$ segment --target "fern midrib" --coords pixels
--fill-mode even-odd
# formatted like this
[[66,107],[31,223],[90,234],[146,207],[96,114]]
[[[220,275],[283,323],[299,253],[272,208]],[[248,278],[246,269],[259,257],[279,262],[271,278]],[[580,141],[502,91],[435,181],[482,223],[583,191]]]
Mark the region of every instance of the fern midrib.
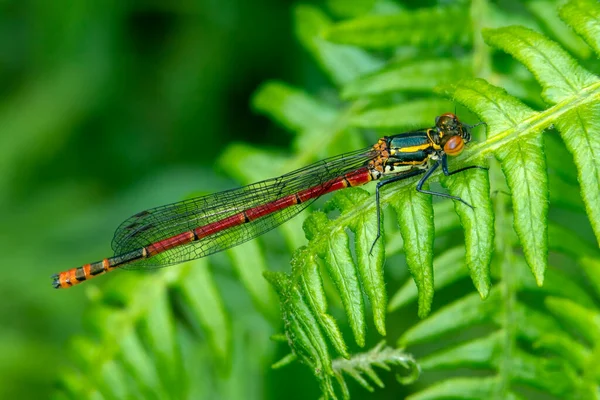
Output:
[[[580,91],[577,96],[572,96],[543,111],[537,112],[531,117],[524,120],[513,127],[498,133],[488,138],[485,142],[474,144],[468,151],[456,158],[456,161],[465,164],[482,159],[489,154],[494,153],[497,149],[518,139],[521,134],[529,135],[541,132],[553,123],[557,119],[564,114],[572,110],[590,103],[598,102],[600,99],[600,82],[596,82]],[[489,125],[494,125],[491,121]]]

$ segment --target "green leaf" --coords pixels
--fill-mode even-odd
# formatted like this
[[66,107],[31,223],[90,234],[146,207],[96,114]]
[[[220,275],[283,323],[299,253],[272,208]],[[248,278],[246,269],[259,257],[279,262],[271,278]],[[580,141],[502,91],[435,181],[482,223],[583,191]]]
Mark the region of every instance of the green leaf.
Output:
[[291,353],[282,358],[282,359],[273,364],[272,367],[274,369],[279,369],[284,367],[292,363],[297,360],[297,356],[295,354]]
[[334,347],[339,354],[346,358],[350,357],[346,344],[335,320],[332,316],[327,313],[327,301],[323,287],[323,283],[319,272],[319,268],[317,263],[312,256],[305,251],[301,249],[296,255],[292,265],[292,275],[295,281],[298,281],[307,303],[309,303],[317,320],[322,328],[328,336]]
[[[474,340],[447,350],[443,350],[423,360],[422,367],[426,370],[449,368],[460,366],[481,369],[497,369],[503,364],[507,349],[503,348],[505,333],[500,330],[482,339]],[[576,387],[574,380],[569,381],[563,373],[558,386],[550,376],[558,376],[562,371],[571,372],[567,366],[557,364],[549,365],[532,356],[517,350],[511,357],[512,379],[545,389],[552,393],[561,394],[566,393]]]
[[364,74],[379,69],[384,63],[363,50],[348,46],[331,43],[323,39],[322,35],[332,24],[327,16],[317,8],[307,5],[295,6],[296,34],[306,49],[310,51],[314,57],[336,84],[344,84]]
[[421,60],[394,65],[375,73],[349,83],[343,89],[341,95],[343,99],[351,99],[359,97],[380,95],[392,92],[403,91],[409,91],[430,92],[434,86],[454,81],[472,75],[471,60],[467,58],[457,59],[440,59]]
[[559,10],[560,17],[570,25],[574,31],[578,33],[594,50],[596,54],[600,54],[600,25],[597,23],[600,18],[600,10],[596,1],[592,0],[572,0],[563,5]]
[[600,258],[600,252],[597,247],[583,239],[578,231],[570,229],[551,223],[549,226],[549,242],[553,250],[569,256],[577,260],[581,258],[596,259]]
[[[372,306],[374,322],[378,332],[382,335],[386,335],[385,318],[387,306],[387,297],[385,289],[384,272],[383,268],[384,262],[384,241],[377,237],[378,233],[377,218],[375,210],[359,214],[358,218],[354,218],[350,226],[355,238],[354,248],[356,253],[357,265],[363,287]],[[353,188],[336,194],[332,200],[331,204],[344,213],[353,211],[357,202],[366,200],[370,197],[364,190]]]
[[[470,22],[468,15],[463,8],[455,7],[437,7],[426,9],[421,9],[411,12],[403,12],[391,15],[365,16],[338,23],[325,32],[325,39],[338,43],[347,44],[373,49],[385,49],[403,45],[422,46],[427,46],[435,44],[467,44],[471,41],[470,30]],[[452,24],[439,24],[441,20],[452,21]]]
[[550,297],[546,299],[546,306],[561,320],[571,328],[574,329],[588,341],[592,343],[600,342],[600,313],[582,306],[570,300],[562,298]]
[[516,382],[543,390],[560,398],[563,398],[577,392],[577,378],[575,372],[568,364],[561,360],[544,360],[519,350],[516,350],[510,365],[512,369],[512,378]]
[[[178,354],[178,349],[174,322],[170,307],[168,295],[166,288],[158,286],[155,286],[151,289],[157,292],[152,296],[156,296],[154,304],[148,311],[145,322],[147,327],[146,337],[151,348],[152,348],[157,371],[165,388],[177,387],[169,391],[177,395],[183,395],[179,390],[183,382],[180,379],[182,375],[179,371],[173,368],[174,365],[179,365]],[[207,323],[207,327],[212,326]]]
[[421,366],[424,370],[431,370],[455,367],[457,365],[475,368],[493,368],[499,365],[502,354],[502,340],[505,332],[497,331],[486,337],[469,341],[461,345],[449,349],[445,349],[435,353],[422,359]]
[[525,257],[539,286],[543,285],[544,273],[547,267],[548,244],[547,231],[548,196],[548,186],[545,159],[542,148],[543,144],[541,136],[524,138],[517,142],[499,149],[496,153],[512,193],[515,229],[523,246]]
[[223,302],[214,281],[209,272],[208,266],[205,260],[201,259],[184,265],[181,269],[182,281],[178,288],[190,310],[203,329],[206,333],[210,344],[222,366],[227,366],[231,355],[231,329],[229,317],[224,307]]
[[489,320],[490,316],[488,314],[489,310],[500,306],[500,298],[497,294],[495,297],[493,289],[485,302],[482,302],[480,297],[473,294],[464,297],[444,308],[430,317],[407,330],[398,340],[398,346],[405,346],[425,342],[433,338],[438,337],[446,332],[451,332]]
[[[273,170],[285,165],[288,159],[279,154],[270,151],[260,150],[251,145],[239,143],[235,143],[227,147],[220,157],[218,163],[223,169],[227,169],[233,178],[247,184],[262,180],[273,175]],[[252,169],[247,168],[248,165],[253,165]]]
[[589,278],[590,284],[594,289],[597,295],[600,296],[600,260],[589,257],[585,257],[580,260],[580,264],[582,268],[585,272],[588,278]]
[[140,386],[140,389],[145,396],[151,396],[154,394],[166,395],[164,388],[159,385],[160,379],[159,375],[153,365],[154,360],[147,352],[139,337],[132,330],[129,334],[123,335],[122,340],[123,351],[121,356],[125,369],[133,376],[135,376]]
[[[333,370],[325,339],[320,330],[318,323],[313,314],[309,306],[304,302],[302,293],[285,274],[266,271],[264,274],[266,279],[273,285],[280,298],[282,306],[282,314],[289,342],[295,354],[313,369],[314,372],[322,379],[327,375],[333,375]],[[295,262],[302,262],[301,258]]]
[[598,189],[600,185],[600,104],[587,104],[579,108],[571,110],[563,114],[557,121],[557,126],[566,145],[573,156],[578,169],[578,178],[587,212],[598,242],[600,245],[600,193]]
[[[502,385],[498,378],[453,378],[438,382],[419,392],[408,397],[407,400],[431,400],[443,398],[479,399],[492,398],[501,390]],[[506,393],[504,398],[508,400],[516,399],[515,395],[511,393]]]
[[403,240],[411,245],[405,247],[407,261],[409,269],[418,289],[418,297],[419,317],[424,318],[430,313],[434,292],[433,261],[433,241],[434,227],[432,201],[431,196],[419,193],[415,190],[405,190],[395,194],[391,205],[396,213]]
[[236,271],[240,280],[248,291],[251,297],[253,302],[259,311],[269,319],[273,321],[277,320],[278,311],[276,305],[276,297],[271,288],[262,276],[262,273],[267,270],[266,261],[257,241],[250,241],[228,250],[227,252],[231,259],[233,267]]
[[[467,270],[464,259],[465,255],[465,251],[463,247],[456,247],[445,252],[434,258],[433,266],[435,279],[434,289],[437,291],[467,276]],[[417,299],[417,288],[413,281],[406,281],[391,299],[388,308],[390,312],[394,311]]]
[[313,98],[302,91],[282,82],[271,81],[262,85],[253,95],[252,102],[254,109],[269,116],[290,130],[294,131],[321,127],[325,127],[332,123],[335,118],[337,113],[335,109],[324,103]]
[[549,268],[547,269],[543,287],[538,286],[530,273],[523,273],[525,265],[521,259],[514,263],[520,268],[515,268],[516,272],[515,275],[519,278],[516,284],[521,291],[526,292],[531,292],[540,293],[568,298],[575,300],[583,305],[591,305],[595,302],[588,294],[585,289],[569,278],[569,275],[556,268]]
[[357,344],[362,347],[365,345],[365,327],[364,304],[361,288],[359,283],[357,267],[350,251],[349,246],[349,239],[347,235],[344,231],[332,231],[326,248],[321,256],[324,259],[327,270],[333,281],[339,293]]
[[471,171],[446,177],[442,182],[448,187],[451,194],[460,197],[475,208],[471,209],[459,202],[454,202],[456,211],[459,216],[465,232],[466,261],[472,280],[482,299],[487,298],[491,286],[490,277],[490,265],[493,251],[494,225],[494,219],[490,197],[489,179],[485,171],[477,170],[469,170]]
[[563,335],[557,335],[552,333],[548,333],[535,343],[536,348],[549,350],[567,360],[576,368],[581,370],[585,368],[585,364],[591,355],[589,350],[585,346],[570,338]]
[[431,124],[431,115],[440,115],[452,107],[449,101],[434,98],[430,99],[426,99],[416,100],[387,107],[369,109],[352,116],[349,120],[349,124],[355,127],[373,129],[399,129],[408,130],[417,127],[427,126]]
[[535,0],[526,3],[526,5],[531,12],[536,15],[545,29],[545,31],[550,33],[552,38],[557,41],[578,58],[583,59],[589,59],[591,51],[584,41],[565,25],[559,18],[559,13],[555,6],[557,2],[550,0]]
[[490,45],[503,50],[522,62],[534,75],[543,88],[542,97],[550,103],[558,103],[570,97],[578,94],[578,92],[590,85],[597,83],[598,79],[592,74],[583,68],[563,49],[559,45],[536,32],[523,27],[515,26],[491,30],[484,30],[483,35],[486,42]]

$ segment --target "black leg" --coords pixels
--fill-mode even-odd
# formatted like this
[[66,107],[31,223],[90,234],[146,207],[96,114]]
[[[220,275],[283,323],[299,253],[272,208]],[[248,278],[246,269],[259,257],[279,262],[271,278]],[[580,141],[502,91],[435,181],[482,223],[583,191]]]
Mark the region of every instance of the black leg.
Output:
[[417,169],[408,173],[397,176],[378,182],[376,189],[376,203],[377,225],[377,235],[371,247],[369,254],[371,254],[374,247],[381,235],[381,215],[380,194],[380,190],[383,186],[421,174],[427,171],[423,169]]
[[488,170],[488,168],[479,166],[469,166],[450,172],[448,167],[446,154],[442,154],[440,160],[435,163],[428,169],[416,169],[408,173],[390,178],[379,182],[376,187],[376,202],[377,224],[377,235],[371,247],[369,255],[371,254],[374,247],[381,235],[381,215],[380,194],[380,190],[383,186],[418,175],[425,173],[425,174],[419,181],[417,185],[416,190],[421,193],[432,195],[459,201],[473,209],[474,207],[459,197],[450,195],[445,193],[431,191],[422,189],[424,184],[441,164],[444,175],[448,176],[474,168]]
[[454,171],[450,172],[448,168],[447,155],[443,154],[441,157],[442,170],[444,174],[444,175],[448,176],[465,171],[466,170],[477,168],[478,169],[488,170],[488,168],[487,167],[477,166],[470,166],[464,167]]
[[[427,179],[430,177],[440,164],[442,164],[442,168],[444,171],[444,166],[445,154],[441,160],[432,165],[425,175],[420,179],[417,185],[416,189],[418,192],[437,196],[451,199],[459,201],[473,209],[474,207],[459,197],[450,195],[445,193],[431,191],[427,190],[423,190],[422,188]],[[447,163],[446,165],[446,171],[447,169]],[[460,170],[454,171],[459,172]]]
[[479,122],[475,124],[471,125],[468,125],[464,124],[469,128],[467,129],[471,130],[477,127],[482,125],[486,125],[487,127],[487,123],[482,121],[480,122]]

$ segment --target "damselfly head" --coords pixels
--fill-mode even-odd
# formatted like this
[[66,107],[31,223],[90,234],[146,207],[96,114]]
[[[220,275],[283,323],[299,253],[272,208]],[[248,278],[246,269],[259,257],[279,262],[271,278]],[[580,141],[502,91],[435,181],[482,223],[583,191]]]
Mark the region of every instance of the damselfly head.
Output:
[[471,138],[470,135],[470,130],[468,125],[461,123],[456,115],[452,113],[446,113],[436,118],[436,126],[439,132],[441,137],[445,137],[458,136],[462,137],[465,142],[469,142]]
[[439,133],[440,139],[441,137],[440,143],[446,154],[453,156],[460,154],[464,148],[464,145],[471,140],[470,128],[468,125],[461,123],[456,115],[452,113],[446,113],[436,118],[436,127]]

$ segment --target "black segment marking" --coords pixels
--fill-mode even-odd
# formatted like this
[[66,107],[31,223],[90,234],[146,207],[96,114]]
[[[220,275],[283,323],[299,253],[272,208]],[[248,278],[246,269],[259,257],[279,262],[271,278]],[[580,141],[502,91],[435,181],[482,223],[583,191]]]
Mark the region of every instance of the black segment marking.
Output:
[[75,276],[77,280],[81,282],[86,280],[84,269],[83,267],[80,267],[76,269],[76,271]]
[[96,275],[100,274],[104,272],[103,262],[101,261],[99,262],[98,262],[90,264],[90,275]]

